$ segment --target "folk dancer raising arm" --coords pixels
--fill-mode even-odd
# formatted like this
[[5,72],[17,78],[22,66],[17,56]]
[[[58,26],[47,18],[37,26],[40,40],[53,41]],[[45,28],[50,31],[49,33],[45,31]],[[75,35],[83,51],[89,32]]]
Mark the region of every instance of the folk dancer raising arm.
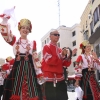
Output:
[[75,71],[76,75],[75,79],[76,79],[75,85],[77,86],[79,83],[84,93],[83,98],[83,100],[100,100],[100,88],[96,79],[95,74],[95,70],[100,70],[100,62],[98,58],[97,57],[96,53],[94,52],[91,53],[91,46],[88,41],[84,40],[86,41],[83,41],[80,45],[81,50],[82,48],[82,54],[78,56],[77,61],[76,59],[76,64]]
[[16,41],[16,36],[13,35],[10,29],[10,25],[7,22],[10,17],[5,14],[1,15],[1,16],[3,20],[1,24],[0,25],[0,30],[1,34],[6,42],[12,46],[14,51],[15,59],[12,69],[8,77],[7,78],[5,85],[3,97],[3,100],[42,100],[42,95],[41,91],[40,86],[37,81],[37,78],[42,80],[43,76],[41,69],[41,64],[38,58],[36,50],[36,42],[35,40],[31,42],[32,41],[29,41],[27,37],[32,30],[32,25],[30,20],[26,19],[21,19],[19,23],[18,24],[18,29],[20,34],[20,38],[17,40]]

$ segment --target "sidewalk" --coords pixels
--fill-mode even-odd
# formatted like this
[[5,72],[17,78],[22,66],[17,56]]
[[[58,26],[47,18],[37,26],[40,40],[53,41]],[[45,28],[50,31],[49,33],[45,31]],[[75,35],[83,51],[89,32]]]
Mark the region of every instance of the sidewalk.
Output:
[[75,98],[75,92],[68,92],[68,95],[69,99],[67,100],[75,100],[74,96]]

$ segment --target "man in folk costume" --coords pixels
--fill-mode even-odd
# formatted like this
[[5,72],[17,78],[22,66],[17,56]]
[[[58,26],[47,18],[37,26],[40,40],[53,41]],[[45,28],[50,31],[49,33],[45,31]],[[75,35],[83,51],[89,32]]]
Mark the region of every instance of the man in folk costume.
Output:
[[[60,35],[59,33],[56,29],[51,32],[50,33],[50,38],[51,42],[50,43],[45,45],[43,48],[43,53],[42,68],[43,72],[45,77],[49,77],[48,78],[45,84],[45,92],[46,100],[68,100],[67,91],[67,87],[65,81],[63,69],[63,66],[69,67],[71,63],[71,53],[69,49],[65,47],[66,48],[61,49],[57,46],[57,42],[58,42]],[[76,53],[76,50],[75,51]]]
[[78,56],[77,60],[76,61],[76,65],[75,70],[76,78],[75,76],[76,81],[75,83],[76,87],[80,82],[80,85],[84,93],[83,94],[83,100],[100,100],[100,88],[96,79],[95,74],[95,70],[100,70],[100,63],[99,59],[98,59],[96,54],[95,52],[91,52],[91,46],[87,40],[83,41],[80,45],[80,49],[82,49],[82,54]]
[[18,24],[18,29],[20,33],[20,37],[17,41],[16,39],[16,36],[12,34],[10,27],[10,23],[9,25],[7,22],[10,16],[11,19],[11,16],[6,15],[8,14],[2,14],[5,16],[1,16],[3,20],[0,25],[0,29],[1,34],[6,42],[12,46],[13,47],[13,51],[15,56],[15,60],[11,71],[6,80],[5,85],[3,96],[3,100],[42,100],[42,94],[40,86],[38,82],[37,83],[37,79],[42,80],[43,78],[43,74],[41,70],[41,64],[39,60],[37,55],[36,42],[35,40],[31,42],[32,41],[29,41],[27,37],[30,32],[31,34],[32,29],[32,25],[30,20],[26,19],[21,19],[19,23]]

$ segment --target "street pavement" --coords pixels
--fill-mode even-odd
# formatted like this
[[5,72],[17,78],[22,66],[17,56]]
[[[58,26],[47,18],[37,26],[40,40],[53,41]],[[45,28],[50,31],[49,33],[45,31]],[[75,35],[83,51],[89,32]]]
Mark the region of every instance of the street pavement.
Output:
[[68,95],[69,99],[67,100],[75,100],[75,92],[68,92]]
[[75,92],[68,92],[68,95],[69,99],[67,100],[75,100]]

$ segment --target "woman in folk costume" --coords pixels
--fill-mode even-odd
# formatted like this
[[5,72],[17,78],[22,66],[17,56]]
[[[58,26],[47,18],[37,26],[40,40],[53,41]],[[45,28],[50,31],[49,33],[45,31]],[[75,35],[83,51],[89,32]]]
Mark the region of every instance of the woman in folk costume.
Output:
[[3,90],[5,89],[3,89],[4,85],[4,80],[3,76],[4,72],[2,70],[2,66],[0,66],[0,100],[3,100],[1,98],[3,94]]
[[100,100],[100,88],[96,79],[95,74],[95,70],[100,70],[100,63],[99,59],[98,59],[96,54],[95,52],[91,52],[91,46],[88,41],[84,40],[86,41],[83,41],[80,45],[81,50],[82,48],[82,54],[78,56],[77,61],[76,59],[76,64],[75,71],[76,75],[75,79],[76,79],[75,85],[77,86],[79,83],[80,80],[80,85],[84,93],[83,94],[83,100]]
[[4,85],[7,77],[10,73],[12,69],[15,59],[10,56],[6,58],[6,64],[5,62],[2,66],[2,71],[6,73],[3,73],[4,81]]
[[6,63],[4,63],[4,64],[0,66],[0,100],[2,100],[1,97],[3,94],[4,88],[4,84],[8,75],[9,75],[13,65],[14,61],[15,60],[11,57],[7,57],[6,59]]
[[12,69],[12,67],[14,63],[15,59],[10,56],[6,58],[6,63],[2,65],[2,69],[5,73],[6,75],[4,76],[8,76],[10,73]]
[[[14,53],[15,57],[15,60],[11,71],[7,78],[5,85],[3,96],[3,100],[42,100],[42,97],[41,90],[40,86],[37,81],[37,78],[41,80],[42,78],[43,80],[43,76],[40,66],[41,68],[41,63],[39,61],[36,50],[36,41],[34,41],[30,42],[27,38],[28,34],[31,33],[32,28],[31,21],[27,19],[21,19],[19,23],[18,24],[18,29],[20,33],[20,37],[17,41],[16,38],[12,33],[10,29],[10,25],[6,23],[9,18],[6,14],[6,17],[5,14],[4,14],[0,17],[3,17],[3,20],[0,26],[1,31],[0,29],[2,35],[6,42],[12,46],[13,48]],[[4,25],[3,23],[4,21]]]

